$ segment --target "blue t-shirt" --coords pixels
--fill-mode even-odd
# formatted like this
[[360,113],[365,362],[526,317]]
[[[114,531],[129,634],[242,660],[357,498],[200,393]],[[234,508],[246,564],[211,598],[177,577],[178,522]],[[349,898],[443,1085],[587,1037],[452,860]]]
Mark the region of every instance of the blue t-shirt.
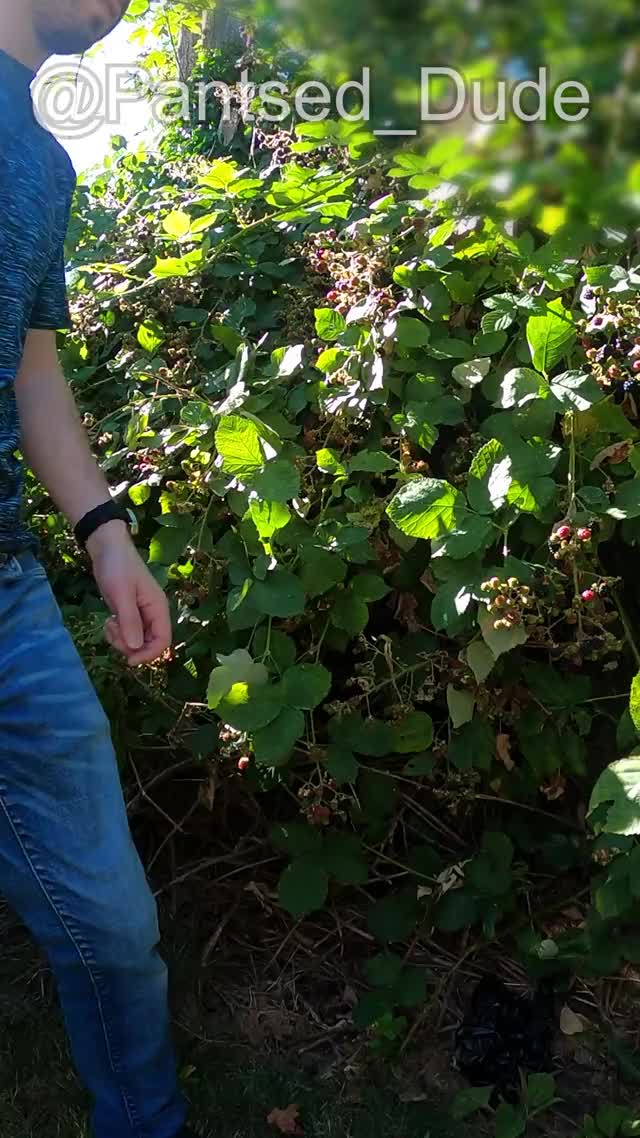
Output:
[[[21,462],[17,454],[20,444],[20,429],[14,386],[29,329],[59,329],[69,326],[65,279],[64,244],[76,178],[72,165],[64,149],[35,119],[30,91],[33,72],[0,50],[0,555],[35,547],[35,541],[21,520],[23,477]],[[57,439],[51,438],[52,447],[59,445]]]

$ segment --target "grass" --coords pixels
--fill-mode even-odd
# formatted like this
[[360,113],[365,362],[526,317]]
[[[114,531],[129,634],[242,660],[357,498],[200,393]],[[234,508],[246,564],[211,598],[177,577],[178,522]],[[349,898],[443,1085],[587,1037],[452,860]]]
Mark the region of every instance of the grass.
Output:
[[[228,1051],[177,1034],[184,1086],[204,1138],[276,1138],[277,1132],[265,1122],[272,1109],[299,1103],[306,1138],[451,1138],[445,1116],[433,1105],[423,1103],[403,1104],[385,1089],[367,1089],[362,1102],[347,1102],[341,1095],[341,1086],[286,1067],[272,1058],[257,1059],[240,1048],[231,1059]],[[15,927],[0,929],[0,1135],[4,1138],[90,1138],[87,1099],[77,1082],[70,1063],[64,1030],[49,978],[25,934]]]

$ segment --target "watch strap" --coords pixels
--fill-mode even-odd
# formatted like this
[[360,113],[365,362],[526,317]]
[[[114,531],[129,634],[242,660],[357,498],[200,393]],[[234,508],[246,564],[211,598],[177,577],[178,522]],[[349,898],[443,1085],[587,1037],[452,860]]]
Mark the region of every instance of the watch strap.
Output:
[[113,520],[120,520],[126,523],[134,535],[137,531],[137,521],[133,513],[113,499],[111,499],[88,512],[80,519],[74,528],[74,534],[79,545],[84,548],[88,540],[97,529]]

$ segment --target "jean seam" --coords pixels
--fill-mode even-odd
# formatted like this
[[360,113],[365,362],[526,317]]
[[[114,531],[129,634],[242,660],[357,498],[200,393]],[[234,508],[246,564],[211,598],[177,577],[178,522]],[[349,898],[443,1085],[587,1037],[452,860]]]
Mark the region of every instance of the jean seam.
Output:
[[118,1059],[113,1047],[104,1013],[100,971],[96,968],[89,948],[83,940],[71,927],[71,919],[65,916],[59,903],[55,899],[50,886],[45,882],[43,873],[36,865],[21,834],[18,822],[13,818],[6,796],[6,786],[0,779],[0,808],[4,813],[30,871],[49,905],[77,953],[81,963],[88,972],[94,992],[110,1067],[117,1079],[120,1093],[130,1126],[135,1133],[135,1138],[148,1138],[141,1128],[137,1112],[120,1080],[121,1072]]

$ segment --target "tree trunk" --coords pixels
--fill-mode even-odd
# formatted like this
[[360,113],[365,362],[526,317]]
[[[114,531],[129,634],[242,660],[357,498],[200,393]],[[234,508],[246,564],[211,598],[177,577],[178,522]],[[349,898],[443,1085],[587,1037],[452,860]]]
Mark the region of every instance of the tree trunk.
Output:
[[[203,43],[206,51],[220,50],[228,54],[236,53],[241,56],[245,47],[241,24],[232,11],[230,0],[218,0],[217,5],[203,14],[202,33]],[[180,80],[186,81],[191,77],[196,59],[196,47],[198,36],[184,27],[181,32],[178,50],[178,63]]]

